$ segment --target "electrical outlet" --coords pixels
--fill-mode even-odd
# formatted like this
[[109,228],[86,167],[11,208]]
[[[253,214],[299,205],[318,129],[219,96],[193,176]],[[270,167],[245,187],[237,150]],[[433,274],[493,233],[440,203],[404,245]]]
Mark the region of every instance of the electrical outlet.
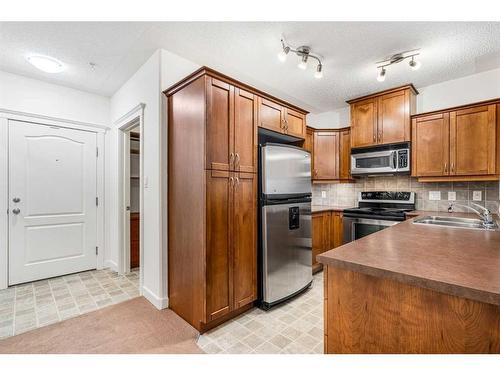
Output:
[[321,196],[322,198],[326,198],[326,191],[321,191]]
[[482,191],[473,191],[473,201],[481,201],[482,199]]
[[456,192],[452,191],[454,192],[448,192],[448,201],[456,201]]
[[441,200],[441,192],[439,191],[429,191],[429,200],[433,201],[440,200]]

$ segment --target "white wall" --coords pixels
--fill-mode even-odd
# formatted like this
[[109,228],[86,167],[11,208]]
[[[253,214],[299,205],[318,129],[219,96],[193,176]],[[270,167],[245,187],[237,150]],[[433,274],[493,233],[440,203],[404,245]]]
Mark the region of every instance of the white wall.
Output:
[[500,68],[499,68],[444,82],[417,89],[420,93],[417,97],[417,113],[427,112],[461,105],[500,97]]
[[[491,70],[444,82],[416,89],[420,92],[417,96],[417,108],[416,113],[422,113],[476,102],[496,98],[500,98],[500,68]],[[350,125],[350,116],[349,107],[347,106],[337,110],[315,114],[308,114],[307,119],[308,125],[317,128],[336,128]]]
[[[144,132],[140,135],[143,137],[144,179],[147,184],[144,189],[143,226],[144,230],[143,245],[143,295],[158,308],[163,308],[168,306],[167,289],[167,254],[165,244],[166,227],[163,223],[166,204],[166,134],[165,112],[162,90],[176,82],[198,68],[196,64],[163,50],[157,50],[143,65],[111,98],[111,122],[113,123],[140,103],[144,103]],[[118,227],[119,223],[118,180],[118,131],[115,125],[107,135],[107,175],[110,179],[107,188],[107,248],[106,259],[109,266],[116,269],[119,255]]]
[[345,107],[337,110],[315,114],[311,113],[307,115],[307,125],[315,128],[322,129],[329,129],[340,128],[350,126],[350,111],[349,107]]
[[18,75],[0,71],[0,110],[4,109],[12,111],[16,111],[45,116],[55,117],[59,119],[77,121],[106,126],[109,124],[110,99],[106,97],[66,87],[48,83]]

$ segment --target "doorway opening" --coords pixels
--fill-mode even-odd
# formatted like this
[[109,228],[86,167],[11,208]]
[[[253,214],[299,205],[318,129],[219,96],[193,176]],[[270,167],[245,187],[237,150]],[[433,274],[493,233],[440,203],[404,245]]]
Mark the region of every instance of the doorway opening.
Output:
[[119,222],[120,234],[118,271],[122,274],[139,271],[139,289],[141,295],[142,293],[144,263],[143,244],[143,224],[144,220],[143,209],[144,184],[143,173],[143,151],[144,139],[143,134],[142,105],[137,111],[119,126],[119,163],[120,167],[119,190]]

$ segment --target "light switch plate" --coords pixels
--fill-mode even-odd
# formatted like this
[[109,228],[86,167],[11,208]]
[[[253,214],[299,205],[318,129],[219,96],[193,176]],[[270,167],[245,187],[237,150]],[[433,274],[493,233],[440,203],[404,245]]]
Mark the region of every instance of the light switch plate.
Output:
[[441,192],[439,191],[429,191],[429,200],[433,201],[440,200],[441,200]]
[[456,201],[456,192],[452,191],[454,192],[448,192],[448,201]]
[[326,198],[326,191],[321,191],[321,196],[322,198]]
[[482,199],[482,191],[473,191],[473,201],[481,201]]

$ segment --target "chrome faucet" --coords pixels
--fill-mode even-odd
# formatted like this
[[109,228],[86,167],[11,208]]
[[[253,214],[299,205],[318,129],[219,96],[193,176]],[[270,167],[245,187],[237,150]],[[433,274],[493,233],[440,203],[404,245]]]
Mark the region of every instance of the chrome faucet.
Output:
[[483,210],[481,212],[474,208],[467,205],[459,204],[452,201],[450,201],[449,204],[448,208],[448,212],[453,212],[454,205],[455,206],[460,206],[468,209],[472,211],[478,215],[483,221],[483,223],[482,223],[484,227],[489,229],[498,227],[496,226],[498,225],[494,222],[493,217],[490,210],[480,205],[473,202],[469,203]]

